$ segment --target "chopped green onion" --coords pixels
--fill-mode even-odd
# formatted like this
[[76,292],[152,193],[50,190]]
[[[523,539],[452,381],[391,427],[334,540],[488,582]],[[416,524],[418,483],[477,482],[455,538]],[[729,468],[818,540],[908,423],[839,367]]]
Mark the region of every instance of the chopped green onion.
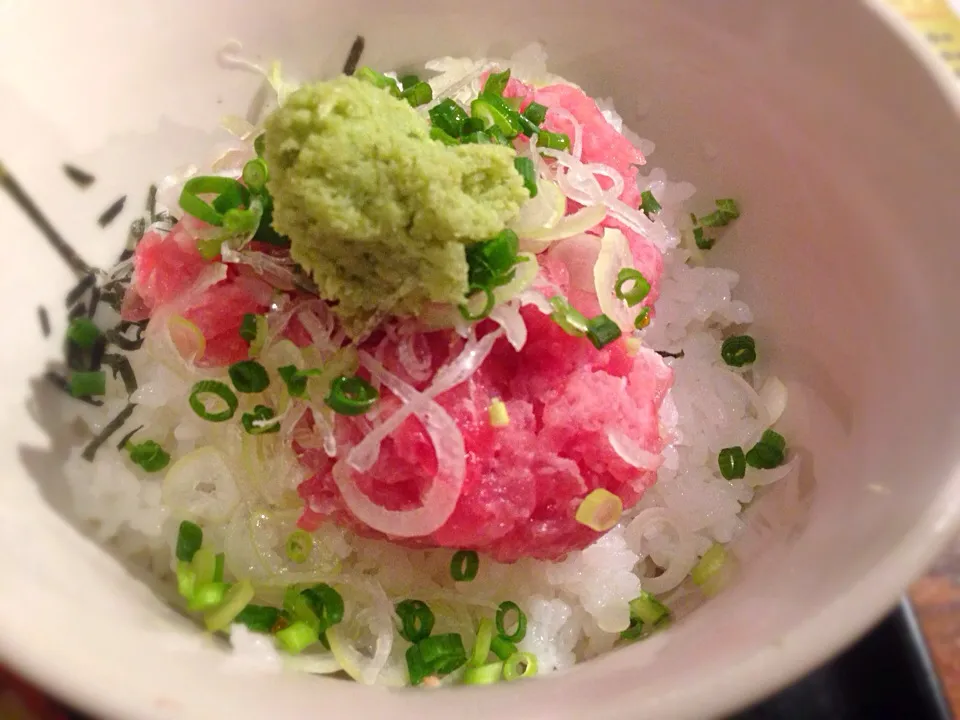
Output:
[[742,367],[756,361],[757,357],[755,339],[748,335],[740,335],[738,336],[732,336],[724,340],[721,347],[721,356],[725,363],[734,367]]
[[447,634],[432,635],[422,640],[415,645],[419,650],[425,665],[433,672],[429,674],[445,675],[457,669],[466,663],[466,655],[460,634],[455,633],[445,633]]
[[178,593],[183,597],[188,600],[193,596],[196,586],[196,572],[189,562],[181,561],[177,563],[176,572],[176,576]]
[[527,157],[516,157],[514,160],[514,167],[521,176],[523,180],[524,186],[527,190],[531,198],[536,197],[538,192],[537,179],[537,173],[532,160]]
[[252,604],[248,604],[234,619],[235,623],[244,625],[249,629],[255,632],[262,633],[270,633],[280,618],[281,614],[277,608],[266,606]]
[[215,582],[216,568],[216,555],[210,548],[201,547],[195,554],[191,562],[196,574],[197,587],[207,584]]
[[431,86],[425,82],[418,82],[411,87],[405,88],[401,94],[402,98],[407,100],[411,106],[416,107],[430,102],[433,98],[433,94]]
[[537,146],[556,150],[565,151],[569,149],[570,145],[570,140],[568,135],[561,133],[557,133],[541,130],[537,136]]
[[467,118],[467,114],[454,100],[447,98],[430,109],[428,113],[433,127],[442,131],[452,138],[459,138],[462,132],[463,125]]
[[470,550],[462,550],[456,552],[452,558],[450,566],[450,572],[454,581],[461,582],[469,582],[476,578],[479,568],[479,558],[477,552]]
[[270,385],[269,376],[264,366],[254,360],[245,360],[233,364],[228,368],[228,373],[234,386],[239,392],[248,393],[260,393]]
[[644,190],[641,194],[641,202],[640,209],[649,219],[652,214],[659,213],[662,209],[661,205],[655,198],[650,190]]
[[422,683],[425,678],[431,675],[431,672],[424,660],[418,644],[413,644],[406,650],[405,655],[409,677],[411,685],[416,686]]
[[643,307],[634,320],[634,327],[639,330],[648,326],[650,322],[650,307]]
[[221,604],[225,597],[229,586],[225,583],[217,583],[211,582],[204,584],[199,584],[199,580],[193,594],[188,603],[188,609],[191,611],[204,611],[217,606]]
[[399,82],[402,88],[405,90],[410,88],[421,82],[419,76],[415,74],[407,74],[399,77]]
[[510,139],[506,137],[502,130],[496,126],[492,126],[485,131],[492,143],[513,147]]
[[784,462],[786,442],[784,437],[775,431],[768,429],[763,434],[759,442],[745,454],[745,462],[752,467],[759,469],[771,469],[779,466]]
[[721,227],[727,225],[729,221],[723,214],[718,211],[714,212],[699,218],[700,224],[705,227]]
[[[495,305],[496,299],[491,287],[471,285],[467,303],[461,304],[458,307],[463,318],[469,322],[474,322],[484,319],[489,316]],[[479,292],[483,292],[485,296],[485,301],[482,309],[478,312],[473,312],[469,306],[469,299]]]
[[67,331],[67,338],[73,343],[79,347],[85,349],[89,349],[95,344],[101,333],[99,329],[92,320],[84,316],[80,316],[72,320]]
[[260,133],[256,138],[253,145],[255,152],[257,156],[263,158],[265,151],[265,143],[266,133]]
[[176,548],[176,556],[179,561],[186,562],[191,562],[194,556],[201,546],[203,538],[203,531],[198,525],[188,520],[183,520],[179,527]]
[[601,314],[588,320],[586,333],[587,337],[598,351],[621,336],[621,330],[606,314]]
[[486,663],[487,658],[491,650],[491,645],[494,635],[494,622],[488,618],[482,618],[479,624],[474,646],[471,653],[469,664],[474,667],[479,667]]
[[518,114],[517,117],[520,127],[521,134],[531,137],[539,133],[540,129],[539,127],[522,114]]
[[70,374],[69,387],[71,395],[75,397],[83,397],[101,395],[105,394],[106,388],[106,375],[104,371],[76,371]]
[[489,422],[492,427],[504,427],[509,425],[510,421],[509,415],[505,403],[499,398],[494,398],[491,403],[488,409],[489,417]]
[[285,549],[286,555],[292,562],[299,563],[303,563],[308,559],[313,547],[313,538],[311,534],[301,528],[297,528],[286,538]]
[[719,453],[718,458],[718,463],[720,471],[723,477],[728,480],[740,479],[745,476],[746,464],[745,455],[743,449],[737,446],[722,449]]
[[498,95],[482,95],[471,102],[471,115],[483,121],[485,127],[497,126],[507,138],[513,138],[521,132],[522,128],[518,114],[507,105]]
[[403,600],[395,606],[395,611],[401,621],[400,635],[406,640],[413,643],[417,643],[429,636],[433,629],[435,622],[434,614],[427,604],[419,600]]
[[587,318],[569,304],[569,302],[563,296],[555,296],[550,298],[550,303],[554,310],[550,317],[568,334],[574,336],[581,337],[585,335],[588,329],[588,322]]
[[249,343],[251,343],[256,339],[258,327],[257,326],[257,321],[258,315],[252,313],[248,313],[243,316],[239,331],[240,337]]
[[694,240],[697,248],[703,250],[709,250],[716,244],[714,239],[705,237],[703,227],[695,226],[693,232]]
[[396,81],[389,77],[367,66],[358,69],[354,74],[354,76],[379,88],[387,90],[396,97],[400,97],[400,90]]
[[451,136],[446,132],[438,127],[432,127],[430,130],[430,138],[436,140],[446,145],[451,146],[459,144],[458,143],[457,139]]
[[468,282],[472,286],[471,290],[484,287],[491,288],[505,285],[513,279],[511,272],[518,261],[519,239],[515,232],[506,228],[491,239],[470,245],[466,249],[466,256],[468,264]]
[[279,432],[280,428],[280,422],[267,422],[275,418],[275,413],[273,409],[267,406],[258,404],[254,408],[252,412],[244,413],[241,417],[241,423],[243,427],[248,434],[255,435],[269,434]]
[[216,582],[223,582],[224,578],[225,554],[223,553],[218,553],[215,558],[213,581]]
[[142,468],[146,472],[151,473],[160,471],[168,465],[170,460],[170,455],[159,444],[151,440],[136,444],[131,444],[128,442],[126,448],[129,453],[131,461]]
[[369,411],[379,398],[379,392],[367,381],[357,376],[340,376],[333,380],[329,393],[323,402],[338,414],[349,416],[356,416],[361,415]]
[[[511,601],[506,601],[500,604],[496,614],[496,627],[499,634],[507,640],[514,643],[522,641],[526,634],[527,618],[525,614],[515,602]],[[508,633],[506,629],[508,616],[511,613],[516,613],[516,625],[513,633]]]
[[536,126],[540,126],[544,122],[548,108],[545,106],[536,102],[531,102],[522,113],[522,115]]
[[416,107],[430,102],[433,98],[433,94],[431,86],[425,82],[420,82],[406,89],[401,93],[401,97],[407,100],[411,106]]
[[727,552],[723,545],[715,542],[700,559],[691,572],[691,579],[698,586],[710,592],[717,589],[717,578],[727,561]]
[[253,599],[255,593],[253,585],[250,580],[241,580],[228,590],[221,604],[216,608],[206,613],[204,619],[206,629],[210,632],[216,632],[226,629]]
[[468,667],[463,676],[463,683],[466,685],[483,685],[492,684],[500,681],[504,665],[501,661],[483,665]]
[[623,508],[622,501],[620,497],[604,488],[596,488],[587,495],[577,508],[575,515],[576,521],[597,532],[604,532],[612,528],[620,519]]
[[489,134],[483,131],[477,131],[468,134],[464,133],[461,137],[461,144],[491,144],[492,140]]
[[319,632],[308,624],[301,621],[295,621],[287,627],[280,630],[275,634],[278,643],[289,653],[295,655],[300,653],[308,647],[319,641]]
[[[189,398],[189,404],[196,414],[205,420],[212,422],[223,422],[232,418],[239,404],[237,397],[225,383],[212,380],[201,380],[194,385]],[[211,412],[206,405],[207,400],[220,401],[224,404],[224,409],[217,412]]]
[[284,592],[282,603],[283,610],[293,613],[295,602],[300,598],[300,594],[303,588],[295,584],[288,586]]
[[538,669],[536,656],[528,652],[518,652],[508,658],[503,664],[503,678],[507,681],[512,681],[533,676],[537,674]]
[[726,198],[724,199],[717,199],[715,203],[719,211],[728,221],[740,218],[740,211],[737,203],[734,199]]
[[470,135],[479,132],[483,132],[487,127],[483,120],[477,117],[468,117],[464,122],[462,129],[462,135]]
[[249,161],[244,165],[242,172],[242,178],[248,189],[254,192],[259,193],[265,189],[269,174],[267,166],[264,160],[259,157]]
[[281,378],[284,382],[290,395],[296,398],[302,398],[306,397],[307,385],[308,376],[299,371],[294,365],[279,367],[277,371]]
[[[250,201],[248,190],[235,179],[218,176],[199,176],[187,180],[181,192],[179,204],[185,212],[211,225],[221,227],[224,223],[224,215],[227,211],[248,205]],[[210,204],[200,198],[201,194],[217,194],[217,198]]]
[[648,625],[653,626],[664,618],[669,616],[669,609],[649,592],[645,591],[641,591],[640,595],[629,603],[631,618]]
[[[616,297],[626,303],[629,307],[633,307],[643,301],[649,293],[651,288],[650,284],[646,279],[641,272],[632,268],[622,268],[619,272],[614,288]],[[623,287],[628,283],[632,283],[631,289],[625,292]]]
[[505,660],[518,651],[516,645],[500,635],[496,635],[491,639],[490,650],[501,660]]
[[320,628],[322,632],[341,622],[344,615],[344,602],[340,593],[330,586],[324,583],[320,583],[301,591],[300,597],[306,600],[308,605],[320,622]]
[[490,73],[485,82],[482,89],[482,94],[489,94],[501,97],[506,88],[512,72],[509,68],[499,73]]

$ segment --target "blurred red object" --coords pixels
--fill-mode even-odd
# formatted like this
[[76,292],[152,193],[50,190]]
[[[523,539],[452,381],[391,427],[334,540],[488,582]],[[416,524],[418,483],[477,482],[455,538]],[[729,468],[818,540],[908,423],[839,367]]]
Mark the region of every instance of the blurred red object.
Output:
[[0,717],[4,720],[72,720],[77,717],[69,713],[53,700],[0,666]]

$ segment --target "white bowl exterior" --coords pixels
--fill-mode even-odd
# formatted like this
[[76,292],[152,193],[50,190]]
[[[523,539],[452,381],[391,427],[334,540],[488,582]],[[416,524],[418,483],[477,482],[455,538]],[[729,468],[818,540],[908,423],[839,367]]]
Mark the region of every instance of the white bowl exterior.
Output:
[[[960,203],[960,137],[954,105],[868,5],[834,0],[610,2],[563,8],[546,0],[455,5],[445,2],[250,2],[169,0],[159,3],[5,0],[0,9],[0,158],[91,263],[114,257],[143,188],[173,168],[209,156],[221,115],[244,111],[259,78],[217,66],[215,53],[228,37],[243,40],[246,53],[265,61],[278,57],[299,76],[337,72],[356,33],[367,36],[365,62],[380,67],[413,65],[435,55],[507,54],[533,39],[546,43],[552,68],[599,96],[612,95],[630,127],[658,143],[649,165],[694,182],[705,196],[742,197],[745,214],[713,258],[743,272],[742,290],[757,313],[756,335],[791,388],[789,440],[802,450],[813,503],[806,521],[744,570],[742,581],[667,634],[537,682],[432,693],[390,691],[317,678],[244,676],[222,671],[224,655],[56,514],[56,477],[29,382],[57,345],[38,336],[35,307],[46,305],[60,333],[62,297],[72,278],[25,218],[0,194],[0,224],[11,261],[0,265],[8,345],[2,356],[0,489],[0,656],[56,691],[107,716],[131,718],[304,717],[315,709],[330,717],[491,717],[505,708],[519,717],[697,718],[724,713],[788,682],[843,646],[878,619],[954,530],[960,509],[960,386],[951,375],[960,364],[960,340],[953,315],[960,304]],[[124,214],[108,233],[96,228],[96,214],[123,192],[131,194]],[[82,194],[59,171],[64,160],[90,169],[99,181]]]

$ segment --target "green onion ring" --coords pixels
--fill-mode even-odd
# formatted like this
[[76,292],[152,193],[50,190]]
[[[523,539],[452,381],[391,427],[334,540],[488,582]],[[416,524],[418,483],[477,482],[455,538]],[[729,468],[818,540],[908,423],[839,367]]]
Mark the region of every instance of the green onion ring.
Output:
[[[212,422],[223,422],[232,418],[238,407],[238,398],[227,385],[221,382],[212,380],[202,380],[195,384],[189,397],[189,403],[194,412],[203,419]],[[227,408],[220,412],[212,413],[208,411],[202,399],[202,395],[214,395],[225,403]]]

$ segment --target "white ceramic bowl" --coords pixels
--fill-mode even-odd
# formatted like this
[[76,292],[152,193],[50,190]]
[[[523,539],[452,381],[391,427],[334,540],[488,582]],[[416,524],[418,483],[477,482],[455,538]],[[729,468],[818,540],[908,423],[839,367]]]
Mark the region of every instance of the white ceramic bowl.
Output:
[[[39,422],[52,407],[34,397],[30,381],[58,348],[39,336],[35,308],[46,305],[62,333],[61,307],[71,276],[25,217],[0,194],[0,227],[6,250],[0,273],[5,338],[0,398],[0,657],[65,699],[104,717],[131,718],[393,717],[522,718],[699,718],[726,713],[790,682],[852,641],[885,612],[949,537],[960,513],[960,334],[956,331],[960,265],[960,125],[949,79],[917,61],[924,50],[869,2],[826,0],[507,2],[248,1],[2,0],[0,12],[0,158],[91,262],[108,262],[123,239],[122,221],[101,232],[95,218],[119,194],[132,194],[121,220],[129,219],[148,183],[173,168],[207,154],[220,115],[244,109],[259,81],[252,75],[218,68],[214,56],[226,38],[240,38],[251,55],[282,59],[303,76],[336,72],[357,32],[367,36],[366,63],[384,68],[446,54],[505,54],[533,39],[546,43],[554,69],[597,95],[612,95],[631,127],[659,144],[652,161],[695,183],[709,196],[721,191],[744,199],[737,235],[713,256],[743,272],[745,293],[758,311],[757,329],[793,389],[791,440],[805,451],[809,515],[744,571],[742,581],[655,642],[642,643],[539,681],[493,688],[398,692],[303,676],[248,676],[222,672],[223,655],[61,516],[57,446]],[[82,193],[60,171],[64,160],[91,169],[99,181]]]

